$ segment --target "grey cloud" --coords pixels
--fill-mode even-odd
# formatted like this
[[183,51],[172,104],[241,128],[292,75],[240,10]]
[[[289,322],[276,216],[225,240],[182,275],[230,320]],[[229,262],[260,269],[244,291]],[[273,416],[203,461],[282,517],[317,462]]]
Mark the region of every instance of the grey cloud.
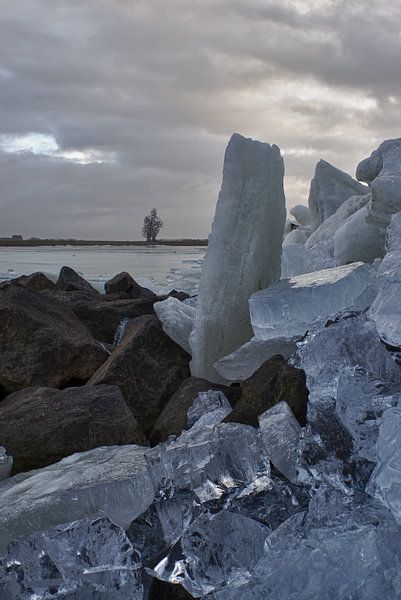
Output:
[[164,215],[166,236],[207,235],[219,187],[224,148],[232,131],[273,142],[291,153],[285,155],[287,196],[290,205],[306,199],[308,184],[317,161],[321,156],[352,173],[358,160],[371,152],[381,139],[400,135],[394,128],[400,121],[401,64],[399,27],[401,8],[397,0],[368,6],[365,1],[253,0],[204,0],[190,3],[185,0],[23,0],[3,6],[0,18],[0,134],[51,133],[63,151],[91,150],[113,154],[116,164],[74,165],[46,157],[1,154],[0,234],[20,230],[32,235],[71,235],[86,237],[139,237],[143,214],[155,204]]

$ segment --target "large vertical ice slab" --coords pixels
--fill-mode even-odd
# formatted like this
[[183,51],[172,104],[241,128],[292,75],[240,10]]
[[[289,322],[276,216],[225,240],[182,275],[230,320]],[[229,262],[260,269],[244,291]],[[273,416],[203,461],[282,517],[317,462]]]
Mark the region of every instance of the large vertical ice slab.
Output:
[[366,309],[374,299],[376,292],[376,271],[374,267],[361,263],[352,264],[302,275],[275,283],[265,290],[253,294],[249,301],[253,329],[256,337],[264,339],[302,337],[313,324],[319,322],[324,322],[343,311],[350,310],[358,311]]
[[249,314],[248,299],[253,292],[264,288],[280,278],[280,261],[282,240],[285,222],[285,199],[283,187],[284,164],[278,147],[256,141],[234,134],[228,145],[225,157],[222,188],[220,192],[201,279],[195,325],[190,340],[193,359],[191,365],[192,375],[220,383],[222,379],[213,366],[216,361],[232,352],[253,337]]
[[341,265],[353,262],[360,261],[372,263],[377,258],[382,258],[384,253],[385,239],[385,230],[367,221],[368,210],[366,206],[360,209],[348,218],[339,229],[335,232],[334,239],[334,256],[337,264]]
[[310,192],[308,202],[311,214],[312,226],[312,231],[314,231],[329,217],[334,214],[340,205],[349,198],[356,195],[362,195],[367,193],[367,188],[354,179],[349,175],[333,166],[324,160],[320,160],[316,166],[314,177],[311,183]]
[[401,209],[401,138],[384,141],[370,156],[359,163],[356,175],[358,179],[370,184],[371,196],[368,205],[368,218],[369,222],[381,227],[386,228],[390,222],[392,214],[399,212]]

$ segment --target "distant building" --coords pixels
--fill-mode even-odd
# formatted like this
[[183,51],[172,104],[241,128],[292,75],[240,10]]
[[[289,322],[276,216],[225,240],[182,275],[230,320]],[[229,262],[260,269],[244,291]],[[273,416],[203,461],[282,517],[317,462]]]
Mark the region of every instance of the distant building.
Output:
[[21,241],[23,240],[23,236],[21,235],[12,235],[11,239],[14,241]]

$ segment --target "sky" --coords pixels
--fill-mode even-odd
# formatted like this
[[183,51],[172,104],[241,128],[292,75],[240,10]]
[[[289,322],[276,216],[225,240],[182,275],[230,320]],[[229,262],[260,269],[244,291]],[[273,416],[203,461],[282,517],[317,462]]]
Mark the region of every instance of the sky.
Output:
[[95,239],[140,239],[143,217],[155,206],[165,223],[162,238],[205,237],[209,233],[220,186],[225,146],[233,132],[278,145],[284,155],[287,206],[307,202],[309,186],[317,161],[322,158],[354,175],[357,163],[371,153],[382,140],[401,136],[401,3],[397,0],[374,2],[367,0],[17,0],[2,3],[0,13],[0,235],[22,234],[26,237],[65,237]]

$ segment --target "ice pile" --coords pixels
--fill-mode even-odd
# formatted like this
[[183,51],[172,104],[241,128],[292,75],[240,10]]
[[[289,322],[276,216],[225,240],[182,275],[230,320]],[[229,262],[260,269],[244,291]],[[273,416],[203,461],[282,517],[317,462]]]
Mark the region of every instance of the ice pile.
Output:
[[[193,373],[214,380],[239,381],[246,392],[249,377],[268,359],[279,353],[305,372],[309,396],[306,422],[299,423],[291,386],[274,371],[271,379],[285,390],[273,406],[273,392],[249,388],[248,407],[256,408],[255,396],[265,393],[269,402],[254,417],[255,427],[236,421],[228,398],[219,390],[200,392],[187,412],[187,429],[152,448],[134,446],[106,447],[76,454],[46,468],[5,479],[0,483],[0,597],[13,599],[114,600],[145,600],[177,593],[211,600],[364,599],[401,598],[401,308],[401,209],[400,140],[386,142],[358,167],[358,177],[370,184],[368,189],[324,161],[318,165],[311,188],[310,208],[299,206],[292,210],[283,247],[283,271],[299,273],[278,282],[283,225],[282,158],[277,147],[234,136],[227,150],[223,181],[198,298],[183,303],[173,297],[154,306],[167,334],[193,353]],[[0,448],[0,478],[8,476],[13,462]]]
[[9,477],[10,474],[13,466],[13,458],[7,454],[7,452],[5,448],[0,446],[0,481]]

